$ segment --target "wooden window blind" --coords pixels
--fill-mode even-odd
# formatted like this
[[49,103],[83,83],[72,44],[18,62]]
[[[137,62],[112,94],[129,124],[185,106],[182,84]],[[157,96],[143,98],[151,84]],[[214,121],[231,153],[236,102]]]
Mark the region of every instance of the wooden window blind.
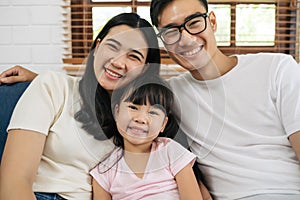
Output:
[[[225,18],[229,20],[228,39],[223,45],[219,45],[220,50],[227,55],[248,53],[265,52],[277,52],[291,54],[299,62],[299,14],[300,0],[263,0],[259,1],[253,0],[240,0],[236,1],[224,0],[208,0],[210,8],[216,6],[228,8],[228,14],[224,16],[216,14],[218,24],[218,28]],[[108,9],[111,7],[130,7],[132,12],[137,12],[138,7],[149,7],[151,1],[132,0],[124,1],[109,1],[93,2],[90,0],[64,0],[63,11],[64,9],[64,37],[65,51],[63,58],[65,63],[77,64],[82,62],[89,52],[93,39],[93,15],[92,11],[93,7],[105,7]],[[250,21],[254,26],[258,19],[265,20],[264,15],[260,18],[250,13],[248,21],[243,22],[239,21],[241,14],[239,14],[241,8],[254,7],[258,5],[262,5],[266,7],[270,6],[274,6],[274,27],[265,31],[272,31],[273,28],[273,43],[266,45],[263,44],[265,43],[252,45],[251,42],[240,45],[238,44],[242,42],[237,40],[238,34],[238,23],[247,25]],[[168,64],[173,63],[169,58],[166,52],[162,48],[162,63]],[[255,26],[251,30],[258,29]],[[247,36],[243,35],[251,39],[251,35]]]

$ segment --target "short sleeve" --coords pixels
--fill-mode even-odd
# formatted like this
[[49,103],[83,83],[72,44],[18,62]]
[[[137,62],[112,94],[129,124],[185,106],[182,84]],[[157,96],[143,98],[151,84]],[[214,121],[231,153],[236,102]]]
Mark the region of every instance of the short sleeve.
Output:
[[23,94],[19,100],[16,106],[12,115],[10,123],[7,130],[14,129],[21,129],[30,130],[42,133],[47,135],[51,126],[58,117],[64,103],[65,99],[64,85],[68,85],[63,83],[65,80],[55,72],[49,72],[38,75],[32,82]]
[[106,191],[110,193],[110,189],[111,185],[109,179],[109,174],[110,173],[106,172],[103,173],[99,171],[99,165],[98,165],[90,171],[90,174],[97,183]]
[[300,71],[300,66],[296,62],[291,56],[283,56],[279,62],[278,70],[275,77],[276,97],[276,106],[284,128],[288,136],[293,133],[300,130]]
[[196,157],[193,153],[189,151],[180,144],[173,140],[170,140],[170,141],[168,145],[168,154],[170,162],[170,167],[171,171],[174,176],[181,170],[189,164],[193,165],[195,161]]

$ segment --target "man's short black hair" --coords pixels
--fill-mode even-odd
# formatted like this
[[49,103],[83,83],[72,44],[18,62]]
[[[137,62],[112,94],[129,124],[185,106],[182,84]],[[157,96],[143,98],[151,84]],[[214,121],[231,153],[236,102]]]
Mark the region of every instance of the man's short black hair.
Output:
[[[167,5],[173,1],[174,0],[152,0],[151,2],[150,9],[150,13],[152,24],[157,27],[158,25],[158,17],[162,12]],[[205,7],[206,11],[208,11],[208,5],[207,0],[199,0],[201,4]]]

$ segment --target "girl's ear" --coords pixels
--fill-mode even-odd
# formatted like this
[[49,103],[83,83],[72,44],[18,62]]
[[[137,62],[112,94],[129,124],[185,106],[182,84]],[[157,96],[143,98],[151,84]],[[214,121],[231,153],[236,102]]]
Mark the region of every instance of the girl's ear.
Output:
[[114,108],[114,112],[113,113],[115,120],[116,121],[117,121],[119,110],[119,106],[117,103]]
[[98,48],[101,41],[101,39],[99,37],[96,41],[96,45],[95,50],[93,55],[95,56],[96,53]]
[[164,132],[166,126],[168,121],[168,117],[166,116],[163,123],[161,128],[160,131],[161,133]]

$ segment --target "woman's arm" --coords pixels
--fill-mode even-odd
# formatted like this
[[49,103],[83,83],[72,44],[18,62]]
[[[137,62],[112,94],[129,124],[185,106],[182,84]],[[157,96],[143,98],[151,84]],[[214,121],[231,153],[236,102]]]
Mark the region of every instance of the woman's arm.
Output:
[[21,82],[32,81],[37,75],[37,74],[33,72],[18,65],[15,66],[11,68],[6,70],[0,74],[0,85],[3,84],[9,84],[17,82]]
[[6,144],[3,155],[0,170],[0,199],[11,200],[32,200],[36,199],[34,194],[32,190],[32,186],[35,178],[40,161],[46,139],[45,135],[37,132],[17,129],[15,130],[9,130]]
[[112,199],[110,194],[101,187],[93,177],[92,181],[93,193],[93,200],[110,200]]
[[295,152],[299,162],[300,164],[300,131],[298,131],[294,133],[289,137],[289,140]]
[[175,177],[178,187],[181,200],[202,200],[203,198],[197,181],[193,171],[192,166],[193,165],[189,164],[183,168]]

